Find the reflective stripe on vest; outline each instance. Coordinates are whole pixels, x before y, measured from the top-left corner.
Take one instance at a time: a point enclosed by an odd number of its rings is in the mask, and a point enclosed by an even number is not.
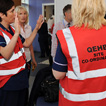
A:
[[[21,69],[25,69],[25,63],[26,65],[24,58],[23,59],[23,54],[21,53],[24,53],[24,48],[19,48],[22,50],[17,52],[18,53],[13,52],[13,54],[9,60],[7,61],[3,58],[4,57],[0,58],[0,66],[1,64],[0,71],[0,76],[11,75],[17,74]],[[5,35],[7,34],[2,31],[3,36],[6,42],[7,45],[10,41],[10,37],[9,39],[8,35]],[[17,61],[19,62],[19,64],[18,66],[16,62],[16,64],[13,62]],[[10,65],[10,62],[12,66],[8,66],[9,63]],[[12,64],[13,63],[13,66]],[[7,66],[9,67],[6,67]]]
[[[24,65],[18,68],[13,69],[9,70],[0,70],[0,75],[3,75],[1,76],[6,75],[10,75],[18,73],[22,68],[25,69],[25,63]]]
[[[76,101],[77,102],[82,101],[95,100],[100,100],[106,98],[106,91],[97,93],[93,93],[79,94],[74,94],[68,93],[68,92],[64,90],[65,89],[61,87],[61,84],[59,84],[59,88],[62,95],[64,95],[64,99],[65,98],[71,101]]]
[[[72,59],[72,64],[74,72],[72,71],[68,71],[67,73],[67,77],[70,78],[79,80],[83,80],[89,78],[93,78],[102,76],[106,76],[106,68],[102,69],[94,70],[90,70],[89,72],[89,70],[85,72],[81,73],[80,74],[80,70],[78,56],[76,48],[75,43],[73,39],[73,37],[71,33],[69,28],[65,29],[63,31],[64,36],[66,40],[70,55]],[[67,39],[67,38],[71,38],[72,39]],[[69,43],[70,41],[71,43],[72,44]]]
[[[71,33],[70,29],[68,28],[57,32],[57,36],[60,42],[63,53],[68,52],[69,52],[69,55],[72,60],[72,65],[71,63],[73,70],[69,70],[69,65],[68,68],[68,72],[66,74],[66,78],[65,78],[61,80],[60,79],[60,84],[59,86],[61,94],[68,100],[75,102],[79,102],[90,101],[100,100],[106,98],[106,89],[98,92],[94,91],[96,92],[89,93],[91,92],[89,91],[86,93],[81,93],[80,91],[76,93],[71,92],[71,91],[69,92],[65,89],[69,89],[67,88],[62,87],[67,85],[66,84],[65,80],[67,80],[67,83],[74,82],[72,83],[79,81],[79,82],[91,79],[94,79],[100,77],[98,78],[105,77],[106,77],[106,68],[99,69],[89,70],[85,71],[87,72],[80,72],[79,58],[77,52],[76,45],[72,34]],[[67,45],[68,50],[64,49],[64,44]],[[85,86],[82,86],[82,90],[83,88]],[[105,83],[103,82],[102,82],[103,84]],[[74,85],[69,85],[72,86]],[[64,55],[66,55],[65,53]],[[78,86],[80,86],[79,84]],[[68,58],[67,59],[68,61]],[[76,87],[77,89],[77,86]]]

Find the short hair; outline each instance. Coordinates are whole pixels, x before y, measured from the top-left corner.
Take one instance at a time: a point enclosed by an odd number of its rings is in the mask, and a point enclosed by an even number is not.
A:
[[[29,15],[27,9],[23,6],[17,6],[15,9],[15,10],[18,14],[20,11],[20,10],[24,10],[25,11],[27,15],[27,19],[25,23],[26,24],[27,24],[29,19]]]
[[[0,13],[2,13],[6,15],[7,17],[7,11],[11,9],[14,5],[14,2],[11,0],[0,0]],[[0,16],[0,18],[0,23],[2,20]]]
[[[71,4],[67,4],[63,9],[63,13],[65,17],[65,12],[68,12],[66,11],[71,10],[71,6],[72,8]]]
[[[73,25],[77,27],[81,27],[84,23],[84,26],[89,28],[91,29],[95,29],[97,30],[101,28],[103,23],[103,25],[106,25],[106,20],[104,19],[105,13],[105,1],[103,0],[73,0],[72,9],[72,15],[73,21]]]

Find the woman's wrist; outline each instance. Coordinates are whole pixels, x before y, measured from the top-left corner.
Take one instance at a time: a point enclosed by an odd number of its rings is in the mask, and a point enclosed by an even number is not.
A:
[[[39,32],[38,31],[39,29],[36,24],[35,31]]]
[[[14,36],[18,37],[19,35],[19,33],[15,33]]]

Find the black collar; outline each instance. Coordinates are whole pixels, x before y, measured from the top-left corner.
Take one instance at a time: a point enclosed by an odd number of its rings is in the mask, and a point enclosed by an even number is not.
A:
[[[14,34],[10,26],[9,26],[9,30],[6,29],[0,22],[0,26],[4,30],[10,33],[11,35],[14,35]],[[10,31],[9,31],[10,30]]]

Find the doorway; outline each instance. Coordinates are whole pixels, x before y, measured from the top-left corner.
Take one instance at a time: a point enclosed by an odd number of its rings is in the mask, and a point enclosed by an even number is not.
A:
[[[44,18],[46,21],[47,22],[49,18],[53,15],[54,15],[54,3],[48,3],[46,4],[42,4],[42,14],[44,17]]]

